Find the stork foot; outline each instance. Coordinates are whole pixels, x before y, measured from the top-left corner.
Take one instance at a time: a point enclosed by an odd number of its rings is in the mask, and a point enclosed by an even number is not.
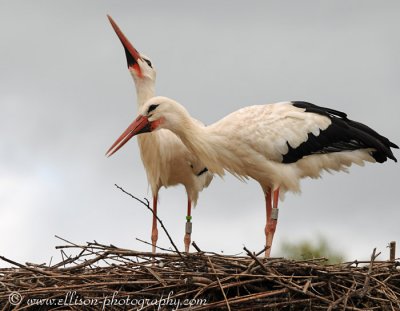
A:
[[[271,193],[271,189],[267,192],[265,197],[266,199],[266,208],[267,220],[265,228],[266,244],[265,257],[270,257],[270,255],[273,239],[275,233],[278,220],[278,214],[279,188],[273,191],[273,199]]]
[[[265,257],[270,257],[270,254],[273,241],[273,238],[276,230],[277,220],[270,219],[272,220],[268,221],[266,227],[265,226],[266,244]]]
[[[185,252],[188,253],[189,251],[191,241],[192,223],[189,221],[186,222],[185,233],[184,240],[185,248]]]
[[[153,228],[151,236],[152,246],[152,252],[153,254],[156,253],[156,248],[158,237],[158,230],[157,228]]]
[[[189,251],[191,240],[191,235],[189,234],[185,234],[184,239],[185,248],[185,252],[188,253]]]

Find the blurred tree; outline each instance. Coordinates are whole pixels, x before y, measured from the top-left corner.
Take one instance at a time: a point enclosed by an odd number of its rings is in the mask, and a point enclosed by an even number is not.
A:
[[[328,259],[327,264],[333,264],[343,262],[345,257],[344,254],[339,251],[332,249],[328,241],[323,236],[319,236],[316,243],[306,240],[301,241],[296,243],[285,241],[281,244],[281,254],[285,257],[292,259],[299,260],[303,260],[324,257]]]

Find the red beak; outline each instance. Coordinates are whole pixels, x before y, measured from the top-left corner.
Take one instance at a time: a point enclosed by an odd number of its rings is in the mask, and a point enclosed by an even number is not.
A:
[[[108,18],[113,28],[120,40],[125,50],[127,61],[128,68],[133,68],[137,71],[139,75],[141,75],[141,71],[140,67],[138,63],[138,59],[142,60],[140,54],[129,41],[126,37],[112,18],[111,16],[107,15]]]
[[[151,124],[146,116],[140,115],[129,125],[129,126],[107,151],[105,155],[109,157],[112,155],[117,151],[124,145],[134,136],[141,133],[151,132],[152,131]]]

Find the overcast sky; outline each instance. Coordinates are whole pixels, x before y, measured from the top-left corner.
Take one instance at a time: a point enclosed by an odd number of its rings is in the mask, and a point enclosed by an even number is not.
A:
[[[57,234],[78,244],[95,239],[103,243],[148,251],[152,248],[135,240],[135,237],[150,241],[151,214],[143,207],[116,189],[115,182],[138,197],[151,197],[135,138],[110,159],[104,156],[105,152],[136,115],[136,95],[132,79],[127,69],[124,51],[105,15],[111,15],[138,50],[151,58],[157,70],[157,94],[171,97],[184,104],[193,116],[208,124],[243,106],[289,100],[302,100],[344,111],[353,119],[366,123],[396,143],[400,144],[400,25],[398,1],[349,1],[167,1],[1,1],[0,9],[0,254],[18,261],[45,262],[59,253],[53,247],[62,243],[53,236]],[[388,258],[386,246],[392,239],[400,242],[399,165],[390,162],[350,168],[350,173],[325,174],[322,180],[302,180],[302,195],[288,194],[280,206],[280,216],[272,255],[279,255],[279,244],[284,240],[295,242],[322,234],[351,259],[368,258],[374,246],[383,252],[382,259]],[[264,244],[265,208],[263,195],[258,184],[252,180],[245,184],[228,175],[223,179],[215,178],[210,187],[201,193],[198,205],[193,214],[193,238],[203,250],[238,254],[244,245],[253,250],[260,250]],[[160,190],[159,215],[182,250],[187,197],[182,186]],[[158,245],[169,248],[169,242],[160,228]]]

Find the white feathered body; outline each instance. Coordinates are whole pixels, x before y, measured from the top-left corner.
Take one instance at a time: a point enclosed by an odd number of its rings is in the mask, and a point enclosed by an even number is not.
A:
[[[175,134],[168,130],[162,129],[158,131],[138,136],[141,157],[153,194],[158,193],[158,190],[162,187],[174,186],[180,184],[184,185],[187,193],[194,205],[197,203],[199,193],[203,188],[208,186],[212,179],[212,173],[206,172],[197,176],[204,168],[196,156],[195,157]]]
[[[293,163],[282,163],[282,158],[289,150],[288,143],[292,148],[296,148],[308,138],[308,134],[313,133],[316,137],[332,123],[329,117],[313,113],[305,113],[304,109],[293,106],[291,102],[285,102],[266,105],[249,106],[236,111],[228,115],[219,121],[207,127],[197,125],[188,115],[182,114],[180,118],[184,124],[179,126],[182,130],[174,129],[185,144],[208,168],[211,172],[223,176],[225,170],[242,179],[251,177],[259,182],[265,191],[270,188],[275,189],[280,188],[282,192],[289,191],[300,192],[299,180],[305,177],[318,178],[323,170],[330,171],[344,171],[353,163],[363,165],[365,161],[376,162],[370,153],[371,149],[362,149],[322,154],[309,155]]]
[[[189,198],[195,207],[197,203],[199,192],[209,185],[213,177],[212,173],[208,171],[198,175],[206,167],[200,161],[182,142],[173,132],[162,128],[161,130],[138,136],[138,143],[141,157],[153,195],[156,195],[161,187],[168,187],[182,184],[185,188]],[[136,86],[138,109],[140,111],[147,100],[154,96],[154,92],[155,77],[151,76],[138,78],[133,72],[132,74]]]

